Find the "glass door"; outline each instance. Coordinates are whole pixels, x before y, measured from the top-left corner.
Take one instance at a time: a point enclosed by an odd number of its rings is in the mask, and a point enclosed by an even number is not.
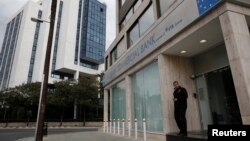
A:
[[[210,106],[212,114],[213,122],[213,124],[242,124],[241,116],[238,104],[237,96],[236,93],[232,76],[231,71],[229,67],[224,67],[226,68],[219,69],[215,71],[207,73],[205,76],[206,78],[207,86],[210,99]]]
[[[203,130],[207,130],[208,126],[208,125],[213,123],[211,113],[209,98],[207,87],[206,80],[204,75],[202,75],[198,77],[197,76],[196,80],[197,96],[200,113],[200,116],[202,128]]]
[[[202,128],[203,130],[207,130],[208,125],[211,124],[242,124],[242,121],[240,112],[238,104],[237,96],[235,90],[234,84],[230,68],[229,67],[225,67],[225,68],[218,69],[197,77],[195,78],[197,92],[197,96],[200,113],[201,122]]]

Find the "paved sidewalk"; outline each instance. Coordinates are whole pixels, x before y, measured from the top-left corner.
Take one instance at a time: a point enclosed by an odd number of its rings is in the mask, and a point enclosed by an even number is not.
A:
[[[112,135],[112,134],[105,133],[99,132],[80,132],[76,133],[70,133],[62,134],[52,135],[48,135],[48,137],[44,137],[44,141],[135,141],[135,139],[131,138],[124,137]],[[19,141],[34,141],[34,140],[33,136],[32,138],[28,138],[16,140]],[[137,141],[142,141],[142,139],[138,139]],[[149,141],[148,139],[147,141]]]

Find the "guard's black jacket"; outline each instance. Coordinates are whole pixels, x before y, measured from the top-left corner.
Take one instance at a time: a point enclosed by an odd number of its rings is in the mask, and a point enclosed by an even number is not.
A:
[[[178,99],[177,100],[177,101],[174,102],[175,107],[187,107],[187,101],[188,95],[186,89],[182,87],[179,87],[175,89],[174,92],[174,98]]]

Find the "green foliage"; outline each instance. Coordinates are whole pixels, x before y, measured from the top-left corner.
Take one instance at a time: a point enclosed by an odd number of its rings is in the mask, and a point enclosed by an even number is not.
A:
[[[78,117],[82,118],[85,113],[87,118],[95,117],[96,110],[100,110],[99,103],[98,94],[102,94],[103,89],[101,84],[96,77],[100,77],[98,74],[97,76],[85,77],[80,77],[79,80],[69,80],[54,82],[53,87],[48,90],[47,96],[47,100],[46,117],[50,119],[59,118],[60,116],[61,121],[65,118],[73,118],[73,107],[75,101],[77,103],[78,111]],[[39,101],[40,91],[41,87],[41,83],[37,82],[35,83],[24,84],[0,92],[0,101],[2,104],[4,100],[4,105],[8,105],[9,107],[7,114],[7,117],[14,120],[26,119],[28,121],[31,119],[36,119],[37,112]],[[3,107],[0,111],[0,115],[4,114]],[[3,116],[0,116],[0,120],[3,119]]]
[[[37,82],[35,83],[23,84],[19,86],[5,90],[0,92],[0,102],[1,100],[3,104],[4,102],[4,107],[8,107],[9,114],[7,113],[11,119],[18,119],[16,120],[22,119],[28,116],[28,114],[30,118],[32,113],[31,109],[34,107],[37,107],[39,100],[39,98],[41,83]],[[27,113],[31,111],[31,113]]]

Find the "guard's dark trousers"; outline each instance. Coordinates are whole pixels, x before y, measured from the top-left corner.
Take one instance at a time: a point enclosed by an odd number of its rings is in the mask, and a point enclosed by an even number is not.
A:
[[[183,134],[187,134],[187,124],[185,115],[186,113],[187,106],[179,105],[175,105],[174,114],[175,114],[175,118],[177,125],[180,130],[180,133]]]

